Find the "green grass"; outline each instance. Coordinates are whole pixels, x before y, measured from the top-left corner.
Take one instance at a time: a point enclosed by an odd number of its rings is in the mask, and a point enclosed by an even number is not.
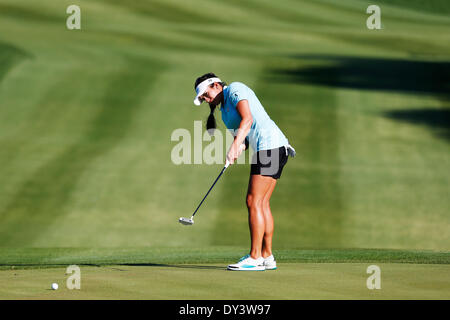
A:
[[[0,299],[208,299],[231,300],[240,299],[450,299],[450,256],[449,252],[360,249],[323,250],[303,249],[279,250],[275,252],[278,269],[274,271],[256,272],[236,272],[226,271],[226,265],[236,260],[245,252],[245,248],[234,247],[188,248],[59,248],[0,249]],[[66,286],[67,277],[66,268],[72,264],[79,265],[81,272],[81,290],[69,290]],[[379,265],[381,272],[381,290],[369,290],[366,286],[368,265]],[[50,285],[55,282],[59,284],[58,292],[50,290]]]
[[[221,300],[272,299],[444,299],[450,299],[450,274],[448,265],[378,264],[381,271],[381,290],[367,290],[366,281],[369,276],[366,272],[369,263],[345,263],[339,264],[319,263],[280,263],[276,271],[252,272],[238,272],[226,271],[222,265],[215,264],[201,265],[107,266],[98,267],[81,266],[81,289],[68,290],[66,286],[67,276],[64,269],[50,269],[6,270],[0,272],[0,299],[168,299],[172,300],[181,299],[217,299]],[[55,282],[60,285],[57,291],[50,290],[50,285]]]
[[[213,71],[228,82],[241,81],[253,88],[270,114],[298,151],[298,158],[290,160],[272,198],[276,227],[274,243],[278,248],[380,248],[448,250],[450,246],[449,229],[449,160],[448,125],[448,102],[445,92],[448,86],[449,19],[431,12],[382,4],[384,30],[372,32],[365,27],[365,1],[280,1],[248,1],[241,4],[201,1],[136,1],[125,5],[117,1],[79,1],[82,12],[82,30],[70,31],[65,28],[67,2],[40,1],[38,5],[9,0],[2,3],[0,28],[11,31],[0,36],[0,96],[2,100],[0,144],[0,245],[6,247],[142,247],[179,246],[189,242],[192,246],[244,246],[248,241],[247,218],[245,203],[249,166],[243,165],[231,167],[200,210],[195,231],[181,229],[176,220],[191,213],[219,170],[221,165],[174,165],[169,158],[175,143],[169,140],[174,129],[185,128],[193,132],[193,121],[206,119],[208,109],[191,107],[193,79],[204,72]],[[199,6],[210,13],[204,20],[194,8]]]
[[[225,265],[238,259],[246,253],[246,248],[240,247],[216,247],[203,248],[181,247],[176,248],[170,247],[151,248],[147,247],[135,248],[0,248],[0,269],[45,268],[58,266],[63,267],[73,264],[102,266],[109,265],[159,265],[202,264],[221,263]],[[431,264],[450,264],[450,256],[448,252],[410,250],[366,249],[285,249],[275,251],[274,254],[278,262],[291,263],[359,263],[363,262],[384,263]]]

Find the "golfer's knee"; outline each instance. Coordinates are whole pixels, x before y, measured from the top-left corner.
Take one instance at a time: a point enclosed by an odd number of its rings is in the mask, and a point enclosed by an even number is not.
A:
[[[268,199],[264,198],[262,202],[262,206],[264,211],[270,211],[270,199]]]
[[[258,207],[262,207],[263,200],[261,197],[257,197],[251,194],[248,194],[246,200],[246,204],[248,209],[250,209]]]

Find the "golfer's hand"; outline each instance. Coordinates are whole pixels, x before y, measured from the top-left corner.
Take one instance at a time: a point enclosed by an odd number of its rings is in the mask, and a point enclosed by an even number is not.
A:
[[[230,148],[227,154],[227,159],[230,164],[233,164],[234,162],[241,154],[246,148],[245,144],[240,144],[242,145],[238,146],[234,143],[233,143]]]

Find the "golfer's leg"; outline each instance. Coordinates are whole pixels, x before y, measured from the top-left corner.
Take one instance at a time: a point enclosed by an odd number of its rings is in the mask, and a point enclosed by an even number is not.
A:
[[[251,175],[247,195],[247,204],[249,216],[249,224],[251,239],[251,249],[250,254],[252,258],[260,258],[262,251],[262,244],[265,231],[265,223],[263,207],[263,203],[264,197],[271,186],[272,178],[259,175]]]
[[[263,238],[262,251],[262,255],[265,259],[272,254],[272,241],[274,229],[274,222],[270,207],[270,199],[275,187],[277,180],[273,178],[271,184],[263,200],[263,211],[265,223],[265,232]]]

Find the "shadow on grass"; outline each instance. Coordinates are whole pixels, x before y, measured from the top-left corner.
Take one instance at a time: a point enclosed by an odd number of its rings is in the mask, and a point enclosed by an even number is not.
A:
[[[211,269],[222,270],[226,270],[226,267],[222,266],[209,266],[205,265],[179,264],[167,264],[147,263],[139,263],[135,264],[131,263],[132,264],[118,264],[121,266],[137,266],[154,267],[171,268],[192,269],[208,269],[213,270]]]
[[[169,264],[147,263],[130,263],[104,264],[78,263],[77,266],[92,267],[110,267],[114,270],[119,271],[128,271],[117,267],[153,267],[168,268],[191,269],[218,270],[222,270],[227,271],[226,267],[224,266],[199,265],[189,264]],[[67,268],[68,264],[0,264],[0,270],[18,270],[23,269],[58,268]]]
[[[30,53],[19,48],[11,44],[7,43],[0,42],[0,82],[5,78],[8,72],[12,70],[14,66],[26,59],[31,59],[34,57]]]
[[[424,108],[422,109],[396,110],[385,112],[384,115],[389,118],[399,121],[407,122],[412,124],[421,125],[428,127],[439,137],[450,141],[450,109],[432,109]]]
[[[362,90],[392,92],[415,95],[424,95],[433,96],[442,101],[444,105],[448,105],[450,94],[450,61],[425,61],[342,56],[320,55],[296,55],[291,57],[303,65],[286,69],[279,68],[270,70],[270,81],[284,82],[325,86],[332,88],[342,88]],[[450,141],[450,109],[424,108],[418,109],[391,110],[381,115],[397,121],[406,122],[416,125],[424,125],[439,137]],[[304,66],[305,60],[309,64]]]
[[[297,67],[289,69],[272,69],[273,80],[284,82],[293,82],[343,88],[371,90],[390,91],[414,94],[422,94],[441,95],[448,98],[450,90],[450,61],[425,61],[379,58],[321,55],[296,55],[292,58],[302,61],[320,62],[320,65],[313,66]]]

